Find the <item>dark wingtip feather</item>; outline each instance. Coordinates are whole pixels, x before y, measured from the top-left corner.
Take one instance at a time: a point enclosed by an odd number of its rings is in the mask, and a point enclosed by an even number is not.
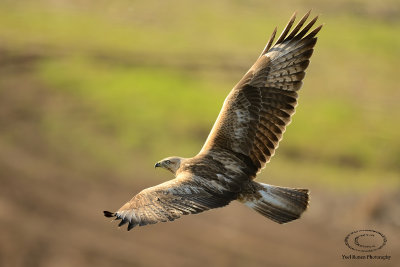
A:
[[[105,217],[115,217],[115,213],[108,211],[103,211]]]
[[[315,23],[319,17],[319,14],[315,17],[301,30],[302,27],[305,23],[309,17],[312,10],[310,9],[300,20],[291,32],[290,31],[294,23],[296,18],[297,12],[294,12],[288,23],[283,31],[275,43],[275,45],[282,43],[288,40],[299,40],[303,38],[312,27]],[[277,30],[276,26],[267,44],[260,55],[260,57],[267,53],[273,45],[273,41],[274,41]],[[320,30],[324,24],[322,24],[316,28],[306,36],[311,39],[311,38],[315,36]]]
[[[321,24],[321,25],[317,27],[311,32],[307,35],[307,37],[312,38],[319,32],[324,25],[325,24]]]
[[[127,228],[127,231],[129,231],[136,226],[134,225],[136,224],[130,223],[129,224]]]
[[[127,223],[129,221],[126,219],[122,219],[120,223],[119,222],[118,227],[120,227]]]
[[[297,34],[294,38],[296,39],[300,39],[304,37],[304,35],[306,35],[309,30],[310,30],[317,20],[319,16],[314,17],[304,28],[303,28],[301,32]]]
[[[275,27],[275,28],[265,47],[260,55],[260,57],[264,55],[264,54],[268,52],[268,51],[271,47],[275,38],[277,31],[277,27]]]
[[[294,12],[294,13],[291,17],[288,23],[283,31],[276,42],[276,44],[278,44],[284,41],[292,26],[296,18],[297,12]]]
[[[291,39],[297,34],[308,18],[311,12],[311,10],[309,10],[300,20],[293,30],[292,31],[287,38],[287,39]]]

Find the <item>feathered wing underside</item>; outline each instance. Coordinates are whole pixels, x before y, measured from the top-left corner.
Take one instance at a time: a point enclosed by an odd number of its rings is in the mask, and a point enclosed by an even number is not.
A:
[[[233,199],[228,192],[216,192],[212,190],[205,180],[204,181],[200,178],[195,178],[190,175],[183,174],[174,179],[153,187],[147,188],[136,195],[116,212],[103,211],[106,217],[115,217],[116,220],[120,220],[119,227],[127,223],[129,230],[136,226],[141,226],[149,224],[154,224],[160,222],[172,221],[179,218],[183,215],[194,214],[202,212],[211,209],[227,205]]]
[[[295,13],[274,45],[272,45],[276,32],[276,28],[265,48],[255,63],[228,95],[210,134],[200,153],[219,148],[227,149],[244,155],[250,158],[254,168],[260,170],[270,160],[279,144],[286,127],[290,122],[297,103],[297,92],[300,88],[315,45],[317,40],[316,35],[320,30],[322,25],[309,32],[318,17],[316,17],[303,27],[310,13],[309,11],[290,32],[295,20]]]

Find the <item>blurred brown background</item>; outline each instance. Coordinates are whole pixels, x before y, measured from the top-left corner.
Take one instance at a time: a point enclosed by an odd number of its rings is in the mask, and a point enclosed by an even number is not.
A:
[[[397,1],[349,0],[329,1],[187,1],[27,0],[11,1],[1,0],[0,5],[0,266],[318,266],[400,266],[400,165],[398,60],[400,56],[400,7]],[[302,88],[297,112],[275,156],[259,177],[258,181],[284,186],[310,188],[312,196],[310,207],[301,219],[285,225],[277,225],[238,203],[202,214],[185,217],[175,222],[136,228],[129,232],[118,228],[101,214],[103,210],[115,210],[142,189],[170,179],[170,174],[153,168],[155,162],[171,154],[190,158],[199,151],[230,89],[248,69],[261,51],[275,26],[281,31],[292,13],[297,10],[300,17],[312,7],[313,15],[320,14],[320,23],[325,23]],[[380,250],[368,253],[352,251],[343,243],[347,234],[358,229],[375,229],[387,236],[387,245]],[[391,255],[391,260],[343,260],[342,255]]]

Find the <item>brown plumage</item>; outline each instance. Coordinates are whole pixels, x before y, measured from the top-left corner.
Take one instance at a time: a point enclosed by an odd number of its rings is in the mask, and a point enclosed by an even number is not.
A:
[[[172,172],[177,178],[141,191],[115,213],[105,211],[103,215],[121,220],[119,226],[128,223],[128,231],[135,226],[175,220],[183,215],[192,214],[227,205],[233,200],[237,200],[276,222],[283,223],[297,219],[306,210],[309,198],[307,189],[293,189],[258,183],[253,180],[260,171],[275,153],[283,134],[295,111],[299,89],[305,76],[305,72],[317,40],[316,35],[320,30],[322,25],[310,31],[318,17],[316,17],[303,27],[310,13],[309,11],[290,32],[296,17],[294,13],[280,36],[273,45],[276,28],[259,58],[228,95],[220,113],[201,151],[193,158],[170,157],[158,162],[155,167],[162,167]]]

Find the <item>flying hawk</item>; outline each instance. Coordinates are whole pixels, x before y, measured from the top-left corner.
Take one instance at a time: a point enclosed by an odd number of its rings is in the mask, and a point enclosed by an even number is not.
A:
[[[192,158],[170,157],[162,160],[154,165],[168,170],[174,174],[175,178],[159,185],[145,189],[136,195],[116,212],[104,211],[104,215],[120,221],[119,226],[128,223],[128,230],[138,225],[140,226],[175,220],[183,215],[199,213],[211,209],[225,206],[234,200],[241,202],[268,218],[278,223],[284,223],[297,219],[307,209],[309,198],[308,189],[294,189],[255,182],[256,175],[272,157],[295,110],[298,96],[297,92],[301,87],[305,72],[317,40],[316,36],[322,27],[321,25],[310,31],[319,16],[313,19],[301,29],[310,15],[309,11],[299,22],[289,34],[295,20],[296,12],[291,18],[280,36],[274,44],[276,28],[258,59],[250,69],[232,90],[225,100],[219,115],[201,151]]]

